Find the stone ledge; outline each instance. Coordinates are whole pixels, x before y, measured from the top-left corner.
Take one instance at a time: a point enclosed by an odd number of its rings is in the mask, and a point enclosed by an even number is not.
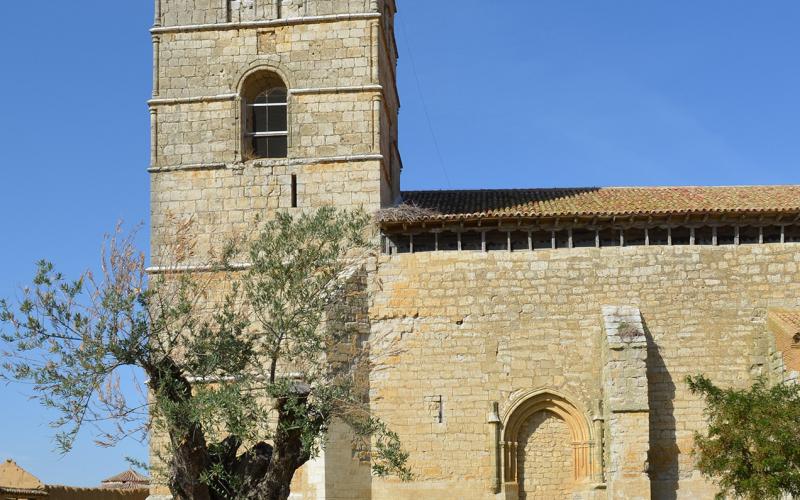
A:
[[[213,170],[222,170],[226,169],[235,170],[242,170],[247,166],[251,166],[257,168],[269,168],[285,166],[295,166],[336,163],[347,163],[377,161],[383,161],[385,157],[381,154],[367,154],[363,155],[337,156],[330,157],[281,159],[270,159],[250,160],[243,162],[194,164],[160,167],[148,167],[148,173],[160,173],[180,171]]]
[[[226,163],[209,163],[207,164],[193,164],[169,167],[149,167],[147,172],[154,173],[181,171],[213,170],[219,170],[227,168]]]
[[[234,22],[216,23],[173,26],[155,26],[149,31],[153,34],[186,33],[190,32],[224,30],[232,30],[254,28],[287,26],[307,24],[313,24],[350,21],[359,20],[366,20],[381,19],[382,13],[361,13],[359,14],[345,14],[299,17],[258,21]]]
[[[370,92],[382,92],[384,89],[382,85],[374,84],[370,85],[345,86],[333,87],[301,88],[289,89],[289,94],[294,95],[304,95],[327,94],[353,93]]]
[[[234,101],[237,98],[238,94],[232,93],[209,96],[182,97],[172,98],[154,98],[147,101],[148,106],[153,107],[159,106],[174,105],[212,102]]]
[[[292,95],[310,95],[333,94],[356,93],[382,93],[384,89],[382,85],[374,84],[369,85],[339,86],[302,88],[288,89],[288,93]],[[203,103],[233,101],[237,99],[238,94],[234,93],[227,93],[225,94],[185,97],[177,97],[169,98],[155,97],[147,101],[148,107],[169,106]]]

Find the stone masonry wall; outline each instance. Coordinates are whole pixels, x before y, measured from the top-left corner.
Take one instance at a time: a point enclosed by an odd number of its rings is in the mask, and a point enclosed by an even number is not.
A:
[[[343,14],[358,12],[368,12],[375,2],[368,0],[160,0],[161,21],[165,26],[200,24],[212,24],[243,21],[274,20],[281,17],[286,18]]]
[[[394,3],[390,0],[156,0],[156,25],[152,31],[154,55],[153,98],[150,102],[151,122],[151,264],[155,268],[174,265],[168,251],[182,223],[192,220],[190,232],[197,240],[193,260],[181,264],[203,273],[211,252],[218,251],[230,237],[253,231],[256,217],[269,218],[278,210],[298,211],[328,205],[374,211],[393,202],[399,194],[400,157],[397,148],[397,117],[399,105],[395,80],[396,53],[393,30]],[[280,77],[288,89],[288,155],[278,159],[251,159],[246,155],[242,89],[249,75],[264,70]],[[365,450],[354,447],[352,435],[338,423],[332,429],[323,457],[303,468],[296,476],[294,493],[304,498],[365,498],[371,487],[371,473]],[[163,487],[154,487],[153,494],[167,494]],[[152,445],[156,450],[162,437],[154,436]]]
[[[298,208],[312,208],[324,205],[375,210],[394,201],[398,190],[399,160],[395,154],[397,131],[397,104],[393,65],[397,60],[385,49],[394,42],[381,18],[339,18],[324,22],[286,22],[261,28],[185,30],[177,28],[155,33],[155,95],[151,105],[153,127],[151,200],[152,220],[152,264],[159,265],[163,242],[172,236],[177,222],[192,218],[199,243],[197,254],[204,256],[233,234],[252,229],[254,216],[268,217],[277,209],[291,209],[292,175],[296,183]],[[268,68],[280,74],[289,89],[289,147],[287,159],[251,160],[242,157],[242,128],[241,103],[237,95],[243,75],[255,68]],[[337,2],[336,11],[354,7],[346,2]],[[179,5],[165,0],[164,10]],[[363,13],[361,6],[349,13]]]
[[[244,29],[227,29],[207,31],[169,32],[158,34],[158,97],[172,98],[221,95],[236,91],[240,77],[255,61],[269,62],[283,69],[290,88],[312,88],[367,85],[374,83],[372,65],[379,34],[373,26],[374,21],[368,20],[348,20],[319,24],[304,24]]]
[[[601,402],[602,307],[611,303],[639,307],[646,335],[649,418],[649,474],[654,498],[713,498],[714,490],[694,469],[691,452],[694,431],[704,427],[703,402],[689,394],[683,378],[703,371],[720,385],[742,387],[767,368],[767,353],[763,351],[767,307],[800,307],[800,247],[792,243],[732,247],[646,247],[550,250],[517,253],[445,252],[382,257],[375,280],[370,316],[375,343],[392,341],[399,353],[381,362],[388,368],[375,373],[371,382],[371,398],[376,413],[399,431],[419,480],[411,485],[375,479],[372,498],[432,498],[446,490],[451,498],[489,498],[494,465],[487,415],[491,402],[498,401],[502,408],[514,391],[543,388],[566,394],[595,417]],[[428,401],[442,397],[442,423]]]
[[[173,237],[176,221],[193,220],[193,234],[197,239],[197,264],[205,264],[210,250],[219,250],[231,236],[245,234],[253,230],[256,217],[267,217],[277,209],[291,210],[291,174],[297,174],[298,205],[302,207],[332,205],[342,208],[364,208],[369,210],[379,206],[380,163],[376,161],[306,165],[248,166],[241,169],[222,169],[163,172],[152,177],[151,184],[151,261],[154,266],[170,264],[162,261],[162,253],[168,240]]]
[[[531,417],[524,429],[519,451],[519,476],[524,487],[520,489],[520,500],[548,500],[558,498],[567,498],[571,492],[573,477],[573,464],[570,434],[566,424],[558,417],[550,412],[542,411]]]
[[[650,424],[647,335],[639,309],[631,306],[603,306],[603,328],[607,344],[604,350],[602,375],[604,430],[604,476],[608,486],[608,497],[612,499],[629,500],[647,500],[651,498],[650,479],[647,475],[648,469],[648,455],[650,451]]]

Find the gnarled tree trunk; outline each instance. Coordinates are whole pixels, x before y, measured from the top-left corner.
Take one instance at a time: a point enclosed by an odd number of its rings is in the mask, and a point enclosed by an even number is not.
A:
[[[168,422],[172,453],[170,468],[170,482],[169,486],[175,500],[213,500],[209,487],[201,481],[202,474],[210,468],[211,459],[204,433],[200,425],[194,422]],[[192,393],[191,385],[172,358],[166,357],[156,363],[144,367],[150,379],[150,387],[174,403],[181,404],[191,399]]]
[[[290,494],[290,485],[295,472],[310,459],[309,451],[303,446],[301,421],[308,424],[309,420],[307,416],[298,416],[295,409],[288,408],[284,401],[278,404],[278,424],[275,436],[273,452],[269,465],[263,478],[255,489],[250,492],[245,498],[249,500],[287,500]],[[321,426],[321,422],[312,422],[312,425]],[[306,406],[301,404],[300,409]],[[317,432],[312,433],[316,436]]]

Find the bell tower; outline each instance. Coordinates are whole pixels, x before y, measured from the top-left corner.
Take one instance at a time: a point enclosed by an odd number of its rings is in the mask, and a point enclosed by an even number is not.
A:
[[[180,263],[187,272],[206,272],[206,255],[234,234],[251,231],[255,217],[268,217],[277,210],[299,210],[327,205],[376,211],[398,199],[401,164],[397,141],[399,99],[396,84],[397,51],[394,36],[395,0],[155,0],[155,20],[153,28],[153,95],[149,103],[151,119],[151,272],[158,273],[173,265],[168,250],[180,226],[190,219],[192,234],[196,237],[195,260]],[[352,439],[345,430],[333,427],[323,456],[296,473],[293,491],[302,492],[304,498],[370,498],[371,474],[369,464],[353,451]]]
[[[246,229],[256,214],[267,215],[277,209],[298,209],[328,205],[376,210],[392,203],[398,198],[401,163],[397,142],[398,98],[396,83],[397,52],[393,28],[396,9],[394,0],[156,0],[155,21],[152,31],[154,56],[153,96],[149,103],[151,118],[151,191],[153,264],[157,266],[165,235],[171,233],[170,220],[193,218],[200,246],[210,246],[235,231]]]

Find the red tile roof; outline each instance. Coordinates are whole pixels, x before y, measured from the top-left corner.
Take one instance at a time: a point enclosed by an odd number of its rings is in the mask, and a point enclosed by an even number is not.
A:
[[[781,321],[788,327],[796,333],[800,332],[800,310],[782,310],[772,310],[770,314],[773,314],[775,318]]]
[[[139,474],[132,470],[129,470],[106,479],[102,481],[102,488],[114,489],[147,488],[149,483],[149,478]]]
[[[16,488],[8,487],[4,487],[0,486],[0,493],[4,494],[15,495],[24,495],[25,497],[42,496],[46,496],[48,495],[47,491],[35,489]]]
[[[378,218],[382,223],[403,222],[450,221],[508,218],[655,216],[706,214],[714,215],[781,214],[800,214],[800,185],[779,186],[697,187],[630,187],[485,190],[445,191],[409,191],[402,194],[403,202],[400,206],[380,211]]]
[[[800,310],[796,309],[770,309],[768,316],[768,326],[770,330],[774,335],[777,349],[781,353],[784,363],[785,368],[791,371],[800,371],[800,331]]]

